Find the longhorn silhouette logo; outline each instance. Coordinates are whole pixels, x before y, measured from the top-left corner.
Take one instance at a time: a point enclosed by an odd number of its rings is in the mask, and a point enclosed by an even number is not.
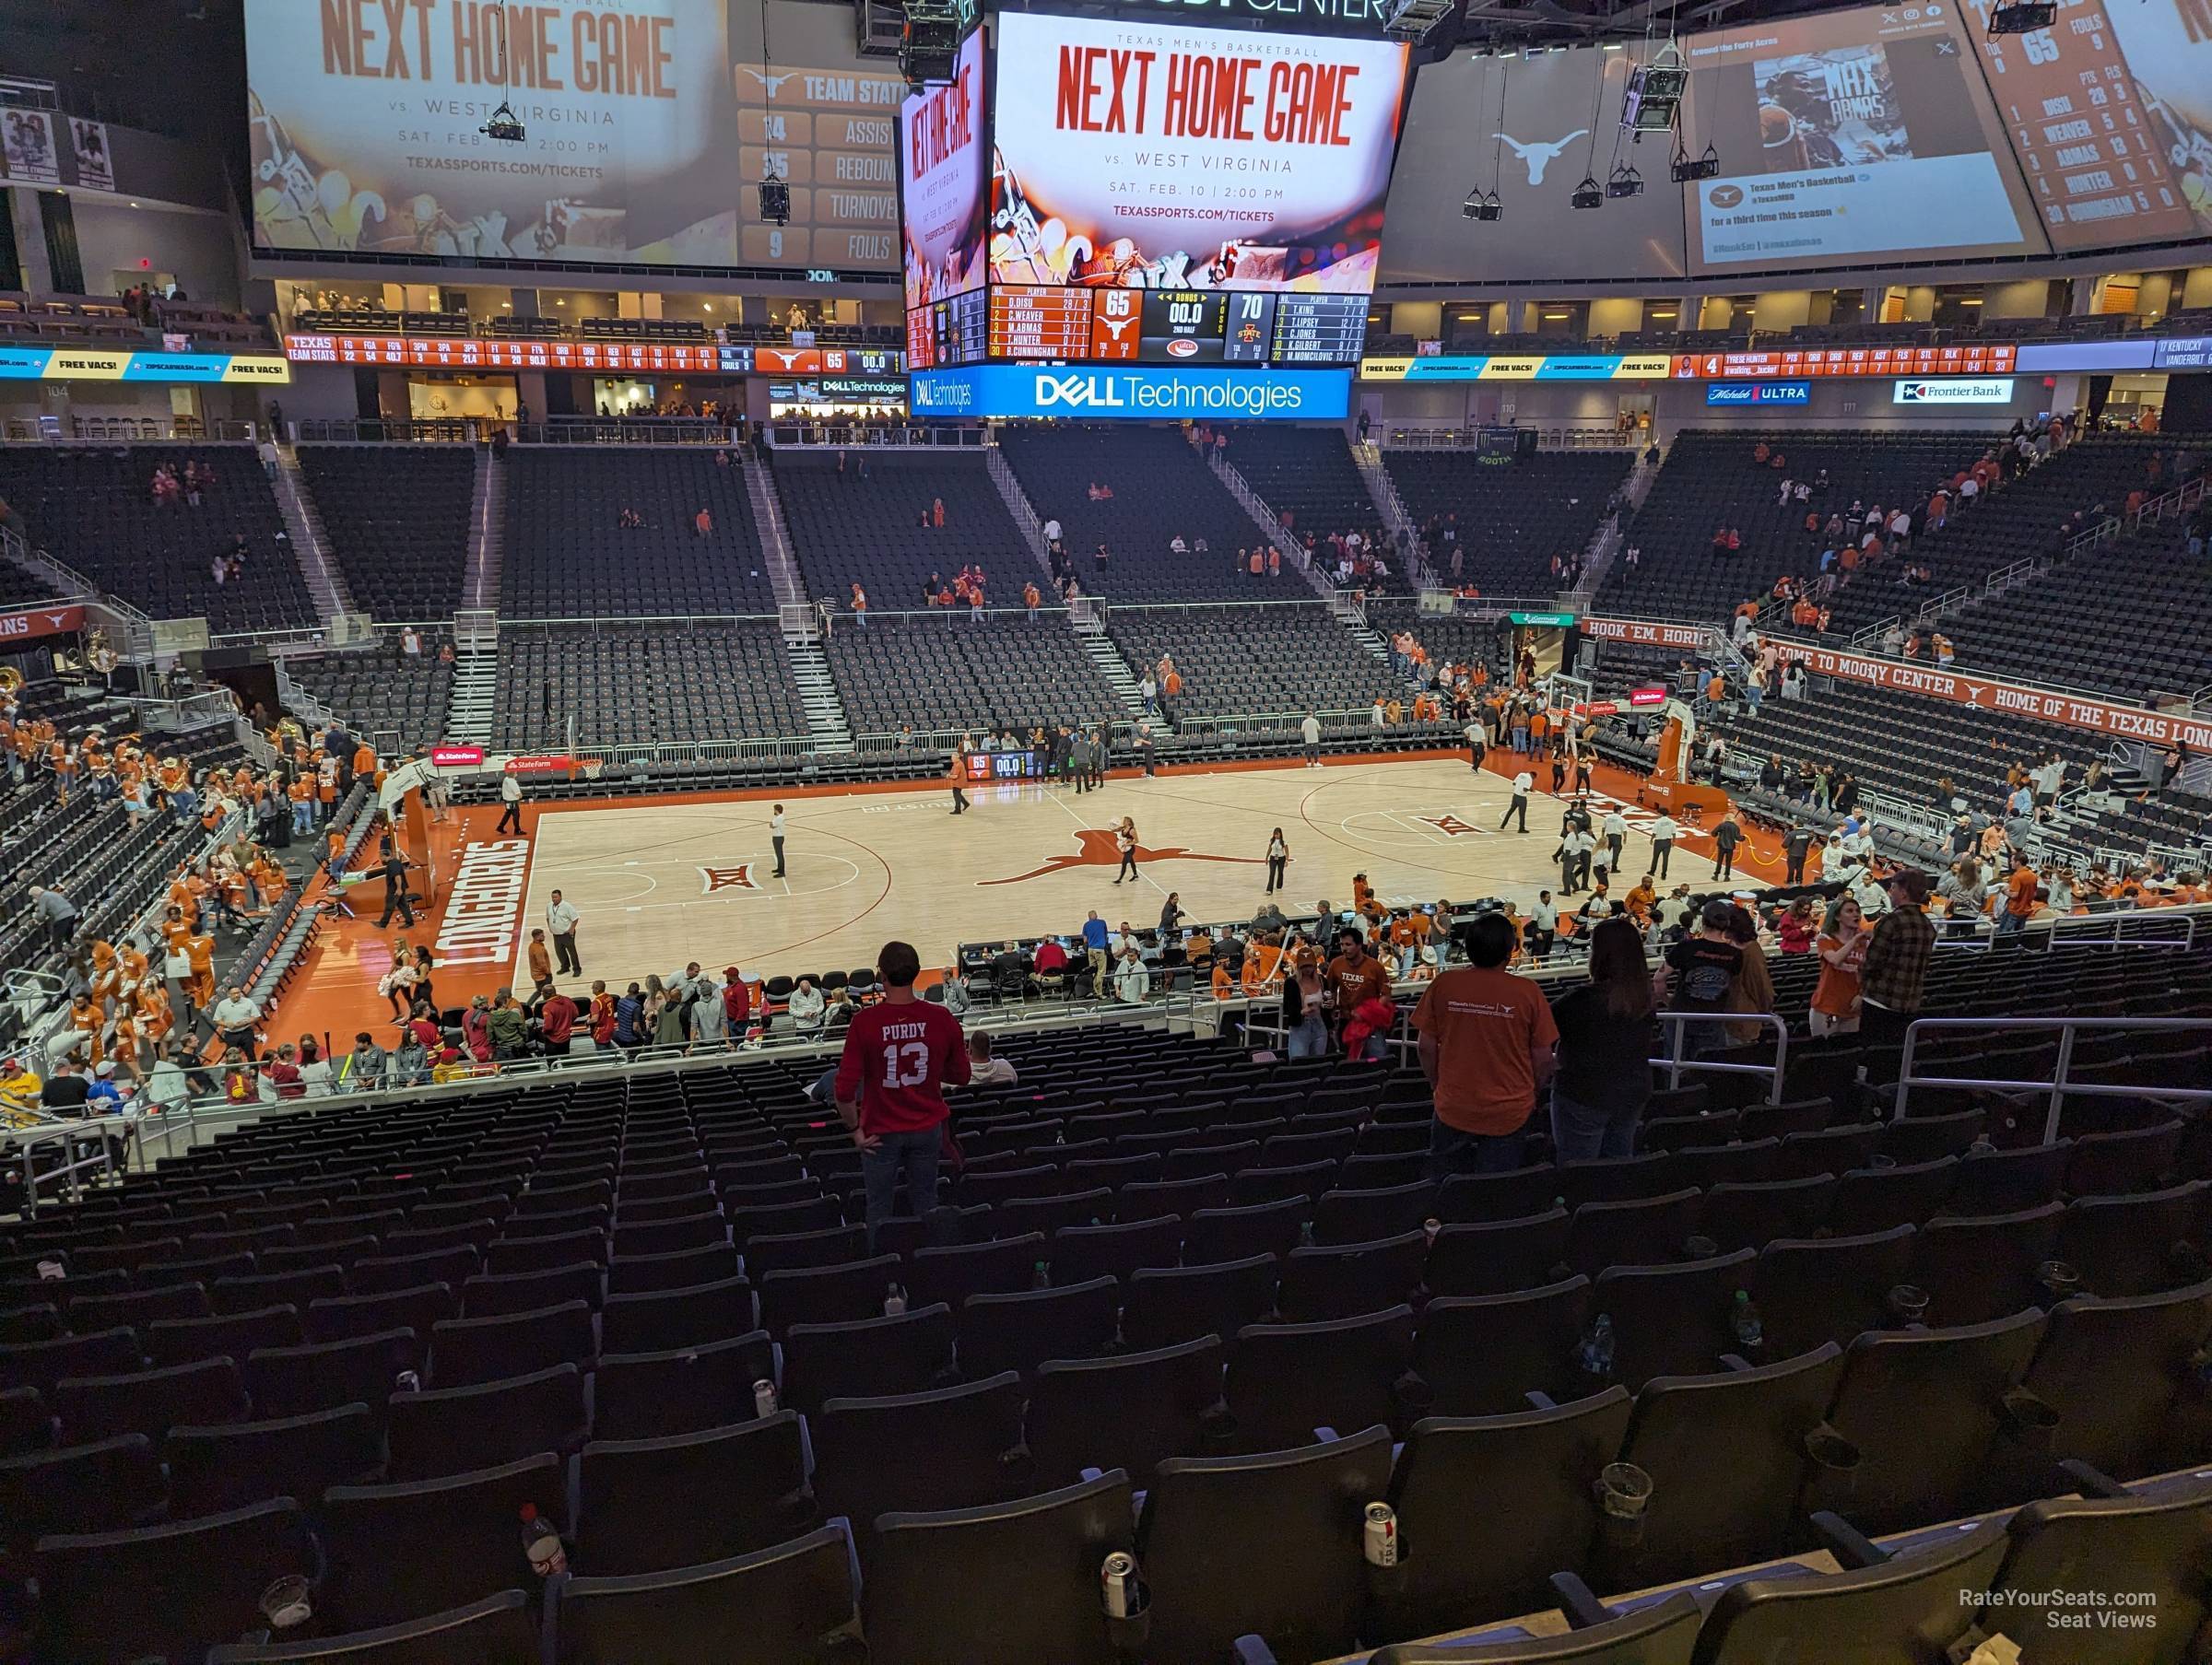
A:
[[[1533,187],[1542,184],[1547,166],[1559,157],[1572,141],[1586,135],[1588,129],[1578,129],[1555,141],[1545,143],[1524,143],[1502,133],[1494,133],[1493,136],[1513,150],[1516,156],[1526,167],[1529,185]]]

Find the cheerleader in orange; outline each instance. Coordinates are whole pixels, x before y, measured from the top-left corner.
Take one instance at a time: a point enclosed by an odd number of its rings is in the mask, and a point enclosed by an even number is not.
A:
[[[67,805],[72,786],[76,781],[78,770],[78,761],[65,742],[56,739],[48,745],[49,767],[56,779],[59,802],[64,806]]]
[[[104,940],[96,940],[90,947],[91,975],[88,980],[91,998],[104,1009],[119,995],[121,980],[119,957],[114,947]]]
[[[170,1037],[174,1025],[174,1013],[166,991],[158,979],[147,978],[138,983],[135,999],[135,1016],[137,1032],[151,1048],[158,1058],[170,1056]]]
[[[128,990],[139,986],[146,979],[148,970],[148,959],[147,955],[134,941],[127,939],[116,949],[119,988]]]
[[[135,1082],[143,1080],[140,1034],[137,1026],[135,1004],[126,1000],[121,1003],[113,1023],[111,1057],[118,1068],[127,1073]]]

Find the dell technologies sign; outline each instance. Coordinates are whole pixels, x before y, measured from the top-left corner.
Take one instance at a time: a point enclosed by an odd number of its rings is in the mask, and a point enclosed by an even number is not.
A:
[[[1811,383],[1807,381],[1751,382],[1712,382],[1707,385],[1705,404],[1709,406],[1809,406]]]
[[[1930,379],[1915,378],[1895,381],[1893,399],[1897,405],[2009,405],[2014,399],[2014,378],[1981,378],[1949,377]]]
[[[1015,365],[986,365],[912,374],[909,379],[909,412],[917,418],[1046,417],[1149,420],[1220,417],[1237,420],[1340,420],[1347,414],[1352,371],[1214,368],[1046,368]]]

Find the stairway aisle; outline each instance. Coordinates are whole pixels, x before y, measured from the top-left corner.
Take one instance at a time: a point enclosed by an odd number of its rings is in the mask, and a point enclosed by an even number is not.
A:
[[[462,607],[471,610],[496,610],[499,602],[504,542],[505,498],[504,465],[494,448],[483,445],[475,451],[475,475],[472,497],[468,560]]]
[[[297,565],[326,628],[341,616],[357,611],[342,572],[330,556],[321,516],[299,463],[295,448],[289,444],[278,446],[278,474],[274,485],[274,494]]]

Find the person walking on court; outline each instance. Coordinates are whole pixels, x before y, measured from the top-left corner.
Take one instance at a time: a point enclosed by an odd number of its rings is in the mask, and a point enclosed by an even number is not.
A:
[[[377,923],[380,929],[388,928],[396,910],[405,927],[412,929],[416,923],[408,893],[409,884],[407,874],[411,865],[395,847],[387,847],[379,869],[386,886],[382,911]]]
[[[912,1214],[925,1220],[935,1208],[943,1125],[949,1117],[943,1088],[970,1083],[972,1073],[960,1023],[941,1006],[916,999],[914,984],[920,971],[920,958],[912,945],[895,941],[883,944],[876,964],[885,991],[880,1002],[859,1010],[851,1020],[833,1083],[838,1113],[861,1154],[867,1247],[873,1253],[881,1226],[890,1217],[901,1178]]]
[[[1136,858],[1137,841],[1133,818],[1124,816],[1115,830],[1116,847],[1120,853],[1120,866],[1114,884],[1118,886],[1125,878],[1135,883],[1139,877]]]
[[[582,970],[576,944],[575,934],[581,915],[573,905],[567,903],[560,889],[551,891],[546,917],[547,926],[558,960],[559,970],[563,974],[580,976]]]
[[[1266,850],[1266,859],[1268,874],[1265,893],[1270,896],[1286,887],[1285,872],[1288,856],[1288,846],[1282,828],[1278,826],[1272,831]]]
[[[1725,816],[1712,831],[1717,853],[1713,876],[1717,880],[1732,877],[1735,852],[1747,836],[1740,826],[1730,814]]]
[[[1814,829],[1801,825],[1792,827],[1785,839],[1785,885],[1804,885],[1807,857],[1816,838]]]
[[[780,879],[785,877],[785,837],[786,818],[784,807],[781,803],[773,805],[771,821],[771,839],[775,859],[775,868],[771,876]]]
[[[512,831],[517,837],[525,836],[522,819],[523,792],[519,776],[511,770],[502,775],[500,794],[504,807],[494,834],[504,834]]]
[[[966,749],[959,749],[952,756],[949,776],[952,800],[951,815],[958,816],[971,807],[963,789],[967,760]]]
[[[1608,810],[1601,825],[1602,837],[1609,854],[1608,870],[1618,872],[1619,868],[1629,825],[1617,806]]]
[[[1527,814],[1533,784],[1533,775],[1524,768],[1514,776],[1512,785],[1512,795],[1507,808],[1500,823],[1500,831],[1518,816],[1520,833],[1527,833]]]
[[[1315,714],[1309,710],[1300,722],[1300,733],[1304,752],[1305,767],[1321,768],[1320,751],[1322,733],[1321,726]]]
[[[1663,879],[1667,876],[1672,850],[1680,829],[1678,824],[1668,815],[1663,813],[1650,829],[1653,847],[1645,877],[1655,875]]]
[[[1481,770],[1487,751],[1487,732],[1478,721],[1470,721],[1463,731],[1468,745],[1472,771],[1477,772]]]

